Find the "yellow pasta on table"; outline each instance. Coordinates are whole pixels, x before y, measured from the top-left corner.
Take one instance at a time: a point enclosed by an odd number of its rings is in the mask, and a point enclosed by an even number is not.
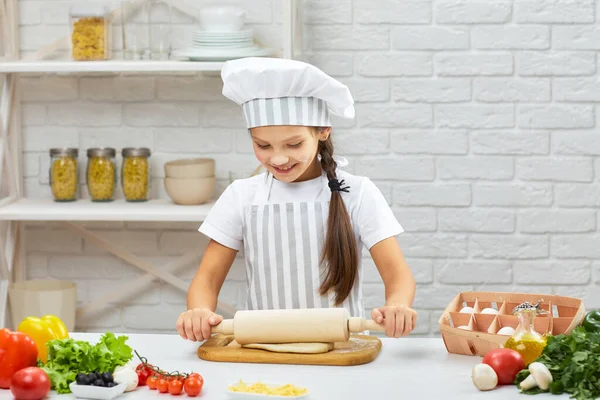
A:
[[[255,383],[246,383],[241,380],[237,384],[229,386],[229,390],[233,392],[254,393],[258,394],[282,396],[300,396],[308,393],[308,389],[289,384],[284,384],[276,386],[266,384],[259,381]]]

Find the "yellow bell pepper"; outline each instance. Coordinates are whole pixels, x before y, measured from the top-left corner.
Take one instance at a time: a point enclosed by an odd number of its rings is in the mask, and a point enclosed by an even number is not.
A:
[[[27,334],[34,340],[38,349],[38,357],[42,362],[46,363],[48,350],[45,344],[50,340],[67,338],[69,337],[67,329],[63,322],[56,316],[48,314],[40,318],[32,316],[25,318],[19,325],[17,330]]]

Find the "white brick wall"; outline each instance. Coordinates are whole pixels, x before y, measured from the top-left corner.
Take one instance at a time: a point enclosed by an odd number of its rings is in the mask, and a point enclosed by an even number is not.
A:
[[[349,171],[369,176],[379,187],[407,232],[399,239],[418,283],[415,305],[420,314],[416,335],[438,335],[437,320],[448,301],[461,290],[499,290],[553,293],[583,297],[588,308],[600,306],[600,216],[596,210],[600,205],[600,140],[596,131],[600,83],[596,77],[600,32],[595,16],[600,10],[594,0],[396,1],[345,0],[341,1],[306,0],[305,43],[306,59],[349,85],[356,99],[357,121],[335,121],[336,151],[350,158]],[[156,195],[165,196],[161,181],[165,160],[202,154],[217,159],[218,191],[222,191],[230,177],[247,175],[256,167],[239,108],[223,99],[219,77],[184,75],[96,76],[35,76],[22,79],[25,179],[28,196],[48,197],[48,147],[77,145],[83,153],[90,146],[147,146],[152,148]],[[72,279],[78,284],[79,304],[94,300],[143,273],[71,233],[47,224],[32,223],[27,230],[28,277]],[[106,307],[97,315],[78,321],[78,330],[173,331],[176,317],[184,308],[186,294],[165,284],[156,283],[142,293]],[[84,225],[105,238],[115,241],[146,261],[163,266],[194,246],[205,247],[206,239],[196,232],[197,224],[159,223],[92,223]],[[20,0],[21,46],[24,55],[66,33],[68,2]],[[250,20],[261,39],[278,45],[282,6],[275,0],[247,3]],[[376,268],[365,251],[365,298],[367,308],[383,305],[384,290]],[[242,306],[244,285],[243,259],[240,255],[232,267],[220,299]],[[177,44],[186,43],[194,28],[190,19],[178,14],[176,20]],[[200,259],[176,272],[181,279],[191,280]]]

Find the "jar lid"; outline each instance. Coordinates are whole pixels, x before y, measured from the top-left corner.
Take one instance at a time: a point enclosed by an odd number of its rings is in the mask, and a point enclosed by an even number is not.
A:
[[[79,152],[77,148],[51,148],[50,151],[50,156],[69,156],[78,157]]]
[[[87,150],[87,156],[90,157],[115,157],[117,151],[113,148],[106,148],[102,147],[100,148],[91,148]]]
[[[79,2],[72,5],[70,9],[70,16],[75,17],[106,17],[110,12],[109,6],[104,5],[85,2]]]
[[[122,156],[125,157],[148,157],[152,154],[151,153],[150,149],[146,148],[134,148],[128,147],[130,148],[124,148],[122,151]]]

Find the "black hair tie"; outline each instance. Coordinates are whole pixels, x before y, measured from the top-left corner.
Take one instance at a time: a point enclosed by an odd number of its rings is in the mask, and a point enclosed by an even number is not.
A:
[[[335,178],[329,180],[328,185],[332,192],[337,191],[349,192],[349,186],[343,186],[344,184],[344,180],[339,181]]]

